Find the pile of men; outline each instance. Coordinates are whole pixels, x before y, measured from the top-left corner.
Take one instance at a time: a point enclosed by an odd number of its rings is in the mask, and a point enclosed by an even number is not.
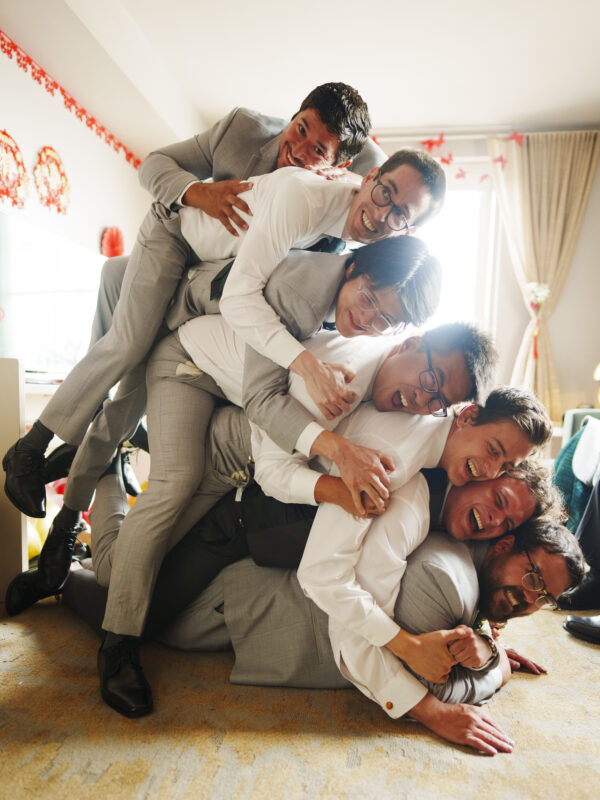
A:
[[[45,482],[69,469],[63,508],[55,518],[35,569],[16,576],[7,590],[6,610],[15,615],[44,597],[63,592],[65,602],[103,631],[98,660],[102,698],[119,713],[135,718],[153,711],[152,692],[140,664],[140,642],[150,636],[190,650],[235,649],[234,682],[319,688],[354,685],[393,718],[409,715],[447,739],[489,753],[510,752],[513,743],[480,706],[519,668],[541,669],[498,642],[497,627],[510,618],[557,605],[557,597],[580,582],[585,564],[575,538],[562,525],[562,505],[546,471],[530,457],[548,441],[552,427],[543,405],[524,390],[494,386],[495,347],[487,334],[464,322],[400,336],[406,326],[420,327],[435,312],[440,296],[441,266],[412,232],[441,210],[445,193],[445,175],[433,157],[404,149],[387,158],[371,138],[367,106],[354,89],[338,82],[311,91],[289,123],[238,107],[207,132],[150,154],[140,167],[140,181],[154,199],[129,258],[112,259],[104,266],[90,351],[71,371],[33,427],[4,457],[7,495],[25,515],[45,516]],[[129,511],[121,444],[144,439],[140,421],[146,412],[151,466],[147,488]],[[93,571],[71,567],[81,518],[96,494],[91,514]],[[55,434],[68,444],[45,456]]]

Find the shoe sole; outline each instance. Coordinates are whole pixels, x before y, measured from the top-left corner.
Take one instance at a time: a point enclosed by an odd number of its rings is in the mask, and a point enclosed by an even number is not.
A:
[[[153,702],[149,707],[131,711],[127,711],[120,707],[111,700],[111,696],[101,687],[100,691],[102,698],[107,705],[118,713],[129,718],[139,718],[148,715],[153,712]]]

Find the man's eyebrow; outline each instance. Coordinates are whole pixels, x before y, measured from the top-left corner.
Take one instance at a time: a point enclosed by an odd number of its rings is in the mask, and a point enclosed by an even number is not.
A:
[[[300,118],[303,125],[309,130],[310,130],[310,126],[306,118],[304,117],[302,117]]]

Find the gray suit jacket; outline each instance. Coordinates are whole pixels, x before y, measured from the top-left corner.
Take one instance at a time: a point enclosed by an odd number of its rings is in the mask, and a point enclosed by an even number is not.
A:
[[[295,338],[301,341],[308,338],[318,331],[335,302],[339,287],[344,277],[344,268],[348,256],[293,250],[277,268],[266,285],[264,292],[265,298],[278,314],[282,322]],[[243,399],[244,409],[249,419],[260,427],[283,449],[291,453],[301,432],[314,419],[304,406],[288,394],[288,370],[284,368],[247,346],[245,356],[243,383]]]
[[[344,277],[344,268],[348,256],[297,250],[292,250],[276,269],[266,285],[264,292],[265,298],[278,314],[282,322],[295,338],[302,341],[318,331],[335,301],[339,286]],[[246,350],[243,380],[243,393],[244,407],[249,419],[264,429],[281,448],[291,453],[300,433],[314,418],[297,400],[288,395],[288,371],[248,346]],[[218,312],[218,300],[210,300],[210,282],[227,261],[201,263],[191,279],[181,284],[166,317],[169,328],[174,329],[187,320],[199,315]]]
[[[212,178],[216,181],[238,178],[243,179],[271,172],[276,168],[281,133],[288,121],[279,118],[266,116],[245,108],[237,107],[210,129],[189,139],[152,152],[142,163],[139,169],[140,183],[156,200],[172,210],[178,209],[177,200],[189,183]],[[362,151],[355,159],[351,169],[364,176],[375,166],[381,165],[386,159],[386,154],[369,138]]]
[[[190,650],[220,649],[230,642],[233,647],[236,661],[231,676],[232,683],[319,688],[341,688],[349,685],[337,670],[329,642],[327,616],[303,594],[293,570],[258,567],[249,558],[228,566],[161,637],[167,644]],[[395,617],[398,624],[415,634],[472,623],[476,615],[479,587],[475,564],[468,547],[444,534],[432,533],[409,558],[397,603]],[[445,702],[482,703],[494,693],[497,682],[488,669],[478,673],[455,666],[447,684],[432,684],[420,679],[431,692]]]

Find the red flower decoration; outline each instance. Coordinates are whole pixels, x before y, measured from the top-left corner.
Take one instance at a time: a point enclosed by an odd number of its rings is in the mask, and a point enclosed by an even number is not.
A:
[[[52,147],[43,147],[40,151],[37,163],[34,168],[34,178],[39,198],[42,204],[49,208],[54,205],[58,213],[65,214],[69,201],[70,190],[62,161],[57,152]]]
[[[14,207],[23,208],[29,183],[29,179],[25,168],[21,152],[17,144],[6,131],[0,131],[0,198],[8,198]]]
[[[122,231],[118,227],[113,226],[104,229],[101,239],[101,253],[108,258],[122,255],[124,251],[124,243]]]

